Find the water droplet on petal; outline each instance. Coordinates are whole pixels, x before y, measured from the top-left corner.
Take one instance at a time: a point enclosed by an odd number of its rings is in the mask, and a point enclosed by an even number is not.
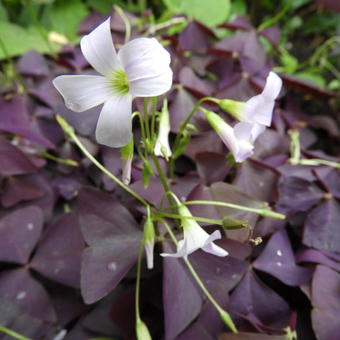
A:
[[[24,291],[22,291],[18,293],[16,297],[17,300],[21,300],[25,298],[26,296],[26,292]]]
[[[233,274],[232,277],[232,279],[237,279],[238,275],[237,274]]]
[[[107,269],[110,271],[115,271],[117,268],[117,264],[115,262],[111,262],[107,265]]]
[[[282,256],[282,251],[281,250],[277,250],[277,252],[276,252],[278,256]]]
[[[281,262],[277,262],[277,266],[281,267],[282,265],[282,263]]]
[[[32,223],[28,223],[27,225],[27,229],[30,230],[30,231],[34,229],[34,224]]]

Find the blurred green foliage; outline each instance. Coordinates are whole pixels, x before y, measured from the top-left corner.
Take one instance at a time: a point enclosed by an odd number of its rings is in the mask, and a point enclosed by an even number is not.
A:
[[[55,54],[60,48],[62,43],[77,44],[80,38],[77,33],[78,26],[90,12],[97,11],[103,14],[109,14],[112,10],[113,4],[117,4],[121,7],[131,12],[136,12],[139,17],[138,24],[141,28],[143,24],[156,26],[165,22],[171,22],[174,15],[183,14],[190,20],[194,19],[210,27],[219,39],[227,38],[234,31],[216,27],[220,24],[225,23],[239,15],[248,16],[259,31],[274,25],[278,26],[281,31],[279,46],[273,47],[269,41],[263,37],[259,37],[267,53],[272,55],[277,62],[276,71],[296,76],[309,81],[322,88],[334,91],[340,90],[339,54],[340,36],[340,18],[339,14],[325,10],[321,10],[313,0],[263,0],[259,2],[247,0],[92,0],[0,0],[0,60],[21,55],[31,49],[48,54]],[[168,28],[168,34],[177,34],[186,27],[187,21],[170,24]],[[152,11],[145,14],[149,7]]]

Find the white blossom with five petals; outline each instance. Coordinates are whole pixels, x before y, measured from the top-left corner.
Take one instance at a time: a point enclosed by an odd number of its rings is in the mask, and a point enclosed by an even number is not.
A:
[[[184,204],[180,204],[178,208],[179,213],[181,216],[181,223],[183,230],[184,238],[178,242],[177,248],[177,252],[172,254],[170,253],[162,253],[161,256],[166,257],[184,257],[186,260],[188,255],[194,252],[199,249],[201,249],[206,252],[220,257],[223,257],[228,255],[227,251],[212,242],[221,238],[221,233],[218,229],[211,234],[209,234],[194,220],[186,218],[189,217],[193,217],[190,211]]]
[[[231,152],[237,162],[242,162],[254,153],[254,144],[259,135],[265,131],[266,127],[271,125],[273,109],[275,104],[275,100],[279,94],[282,86],[282,81],[280,77],[271,71],[267,77],[264,89],[260,94],[252,97],[246,102],[239,102],[227,99],[219,101],[220,107],[232,113],[232,115],[241,121],[232,127],[216,114],[210,111],[205,112],[206,118],[211,125]]]
[[[110,25],[110,17],[90,33],[82,38],[80,44],[82,52],[89,63],[100,75],[63,75],[53,79],[53,84],[63,97],[68,108],[77,112],[81,112],[96,106],[103,104],[96,129],[96,138],[99,143],[112,147],[120,147],[125,145],[130,141],[132,133],[132,123],[131,119],[132,101],[134,97],[149,97],[158,96],[168,91],[172,83],[172,71],[170,67],[170,55],[156,39],[143,37],[132,40],[127,43],[116,53],[111,34]]]

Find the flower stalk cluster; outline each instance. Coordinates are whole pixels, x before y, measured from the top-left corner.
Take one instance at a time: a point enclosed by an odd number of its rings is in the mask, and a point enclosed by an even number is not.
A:
[[[118,178],[93,157],[83,145],[72,127],[61,117],[57,115],[57,120],[65,133],[96,166],[141,203],[146,208],[147,214],[144,225],[144,232],[139,251],[137,266],[136,293],[136,333],[138,339],[151,339],[150,331],[140,317],[139,304],[142,254],[145,249],[148,270],[153,268],[154,246],[158,237],[155,227],[155,222],[161,222],[177,248],[176,253],[162,253],[162,257],[173,257],[182,258],[199,286],[220,314],[221,318],[233,332],[237,330],[229,314],[219,305],[206,288],[189,261],[189,255],[199,249],[217,256],[224,257],[228,255],[228,251],[213,242],[223,237],[219,228],[209,235],[197,222],[202,221],[228,228],[241,227],[249,228],[248,224],[242,221],[229,221],[225,216],[219,220],[206,219],[193,216],[187,206],[193,204],[218,205],[236,209],[254,212],[266,217],[282,219],[284,216],[273,211],[265,205],[259,209],[252,208],[224,202],[208,201],[181,202],[171,191],[171,185],[158,158],[163,156],[168,165],[170,177],[174,176],[174,161],[183,151],[190,137],[189,125],[191,119],[197,110],[201,109],[205,114],[206,119],[232,153],[237,162],[242,162],[253,154],[255,140],[270,124],[275,101],[281,89],[281,79],[271,71],[268,76],[262,93],[251,98],[246,102],[239,102],[228,99],[202,98],[182,123],[171,149],[169,141],[170,127],[170,118],[166,99],[163,100],[162,109],[157,113],[157,98],[168,91],[172,84],[172,72],[170,66],[170,55],[162,45],[154,38],[139,38],[129,41],[117,53],[113,45],[110,28],[110,17],[82,39],[80,45],[83,53],[90,65],[97,71],[99,75],[63,75],[54,79],[53,84],[63,97],[68,108],[74,111],[81,112],[96,106],[103,104],[96,130],[96,137],[98,142],[107,146],[120,148],[122,167],[122,181]],[[166,210],[153,205],[128,186],[131,180],[131,170],[136,150],[144,165],[143,176],[144,185],[148,184],[149,178],[156,171],[170,204]],[[206,101],[213,101],[239,121],[233,128],[214,112],[206,110],[202,105]],[[141,141],[137,143],[135,148],[132,130],[132,118],[138,115],[141,132]],[[135,112],[132,116],[132,103],[135,97],[144,97],[144,113]],[[174,231],[165,219],[172,218],[183,236],[179,242]]]

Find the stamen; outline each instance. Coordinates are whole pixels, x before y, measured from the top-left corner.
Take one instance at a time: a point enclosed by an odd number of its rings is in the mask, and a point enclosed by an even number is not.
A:
[[[114,91],[119,94],[121,95],[125,94],[129,92],[129,85],[127,77],[125,71],[121,69],[116,69],[118,70],[115,70],[111,79],[111,85]]]

